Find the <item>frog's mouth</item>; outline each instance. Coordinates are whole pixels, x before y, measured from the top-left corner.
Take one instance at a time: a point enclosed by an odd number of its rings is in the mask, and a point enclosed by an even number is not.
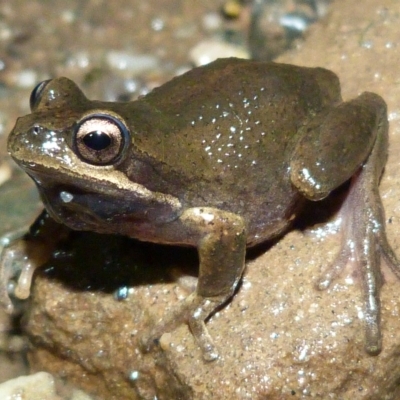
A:
[[[128,219],[131,224],[140,224],[146,221],[146,213],[138,202],[128,202],[123,199],[92,192],[83,192],[75,188],[63,185],[61,186],[56,186],[49,190],[43,187],[39,187],[42,199],[46,208],[54,219],[69,226],[74,229],[81,230],[92,230],[105,233],[113,233],[118,229],[118,225],[123,221],[127,223]]]
[[[80,168],[60,168],[60,166],[54,166],[31,165],[27,163],[19,161],[19,164],[35,182],[38,187],[66,186],[90,193],[95,193],[99,195],[111,196],[113,200],[121,198],[125,201],[143,202],[150,206],[153,204],[168,204],[172,211],[178,212],[182,209],[182,205],[177,197],[164,193],[151,191],[141,184],[131,181],[123,172],[113,168],[112,166],[103,167],[93,166],[87,166],[83,173]]]
[[[169,200],[148,191],[151,196],[143,196],[143,193],[130,190],[123,186],[118,186],[106,181],[101,182],[94,179],[86,179],[69,174],[64,175],[57,171],[53,172],[46,168],[32,168],[24,166],[24,169],[33,180],[38,188],[45,207],[51,216],[57,221],[66,225],[75,230],[92,230],[103,233],[121,233],[121,225],[131,226],[130,231],[136,226],[148,223],[155,224],[161,224],[175,220],[179,215],[180,207],[176,208]]]

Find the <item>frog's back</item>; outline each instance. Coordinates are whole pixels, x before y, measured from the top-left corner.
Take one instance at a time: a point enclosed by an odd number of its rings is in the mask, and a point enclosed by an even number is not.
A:
[[[250,218],[260,207],[268,213],[265,220],[271,220],[283,212],[289,212],[296,195],[289,180],[288,169],[293,143],[299,127],[306,119],[334,103],[340,101],[340,90],[338,80],[334,74],[324,69],[311,69],[273,63],[253,62],[234,59],[221,59],[205,67],[194,69],[158,88],[138,102],[140,107],[148,108],[147,117],[150,121],[139,125],[149,127],[136,133],[135,139],[140,150],[162,162],[164,171],[170,169],[185,176],[186,186],[178,196],[190,206],[207,205],[230,210]]]

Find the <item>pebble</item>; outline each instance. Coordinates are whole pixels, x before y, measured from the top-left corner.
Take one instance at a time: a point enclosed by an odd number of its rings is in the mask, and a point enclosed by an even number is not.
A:
[[[60,399],[55,392],[54,378],[49,374],[44,372],[40,372],[33,375],[23,376],[10,380],[0,384],[0,398],[4,400],[20,399],[21,400],[56,400]]]
[[[205,30],[210,31],[216,31],[222,28],[223,22],[222,18],[218,13],[214,12],[210,12],[210,13],[205,14],[202,19],[202,25]]]
[[[13,379],[12,379],[0,384],[0,399],[5,400],[63,400],[56,392],[54,376],[46,372],[39,372],[32,375],[23,376]],[[78,390],[74,390],[71,397],[68,398],[71,400],[91,400],[91,397],[84,393]]]
[[[122,70],[126,70],[134,75],[138,75],[149,71],[157,68],[159,64],[158,58],[152,55],[148,54],[134,54],[122,51],[111,51],[107,53],[106,58],[107,63],[110,68]]]
[[[240,58],[246,59],[250,58],[250,54],[245,48],[238,45],[231,44],[223,42],[224,41],[213,39],[215,40],[205,40],[200,42],[194,47],[190,51],[189,57],[195,66],[205,65],[219,58],[235,57]]]
[[[37,75],[36,71],[30,69],[26,69],[21,71],[16,75],[16,83],[15,81],[16,86],[17,86],[21,88],[30,88],[34,86],[37,80]]]

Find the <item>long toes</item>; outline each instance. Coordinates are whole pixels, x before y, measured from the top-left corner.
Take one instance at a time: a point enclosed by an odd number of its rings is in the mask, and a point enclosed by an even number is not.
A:
[[[13,314],[15,309],[13,304],[10,298],[6,289],[2,290],[1,289],[0,298],[0,307],[8,314]]]

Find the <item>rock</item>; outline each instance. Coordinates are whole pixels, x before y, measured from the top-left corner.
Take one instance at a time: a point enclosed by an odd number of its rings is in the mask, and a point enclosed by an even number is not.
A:
[[[45,372],[38,372],[32,375],[22,376],[12,379],[0,384],[0,398],[3,400],[91,400],[91,397],[79,390],[65,387],[59,383],[58,388],[62,393],[62,395],[57,393],[55,381],[54,377],[50,374]]]
[[[195,66],[199,66],[204,65],[216,60],[218,58],[227,58],[229,57],[244,58],[246,59],[250,57],[249,54],[245,48],[241,46],[227,43],[220,40],[203,40],[190,50],[190,58]]]
[[[54,379],[49,373],[43,372],[39,372],[33,375],[19,377],[0,384],[0,398],[4,400],[20,399],[21,400],[62,400],[55,392]]]
[[[110,50],[106,56],[106,61],[110,68],[120,69],[124,70],[128,70],[131,74],[136,75],[143,73],[149,70],[154,70],[158,68],[159,60],[155,56],[147,54],[133,54],[126,52],[122,51]]]

